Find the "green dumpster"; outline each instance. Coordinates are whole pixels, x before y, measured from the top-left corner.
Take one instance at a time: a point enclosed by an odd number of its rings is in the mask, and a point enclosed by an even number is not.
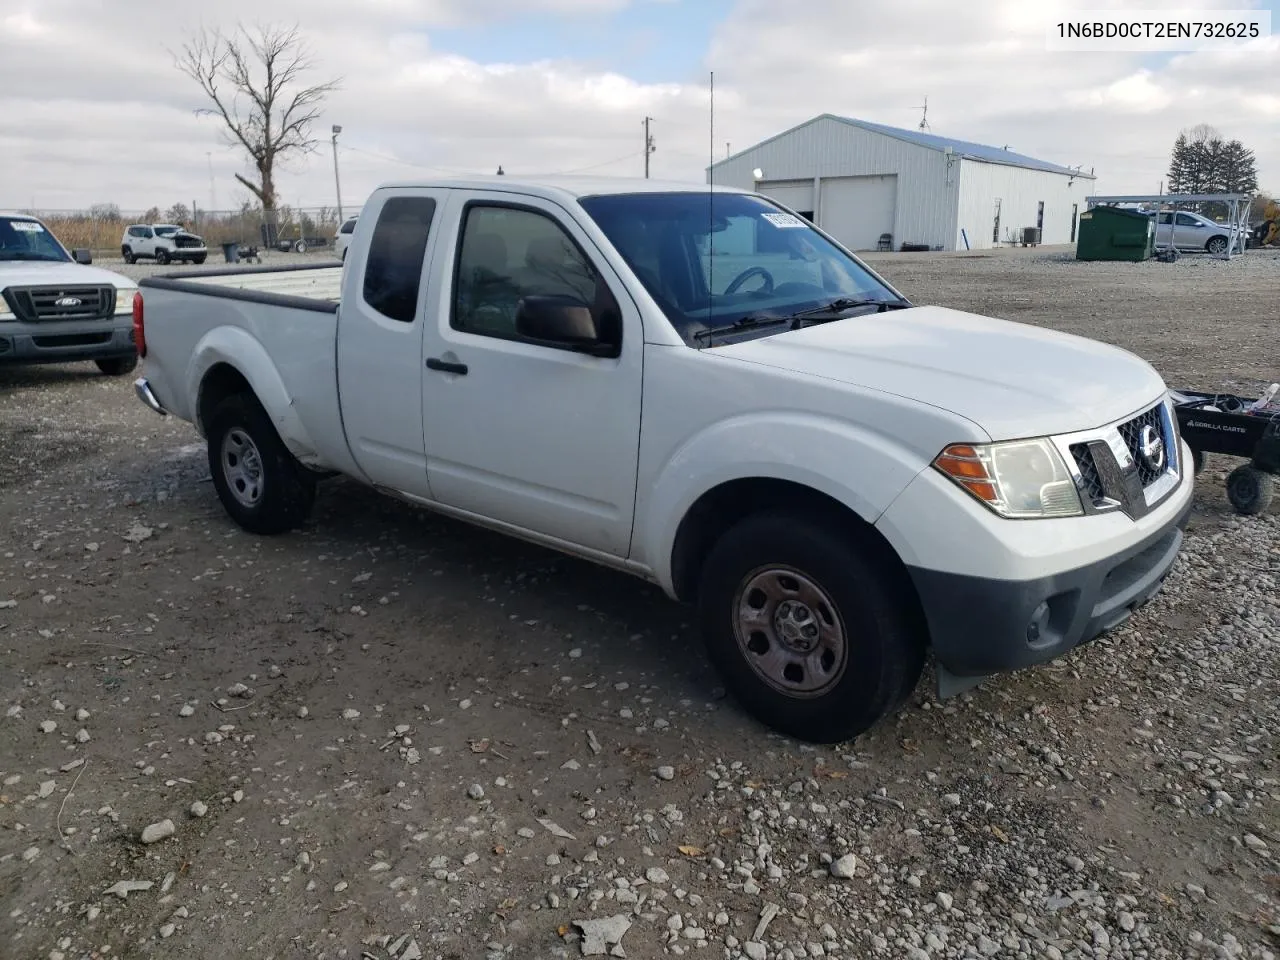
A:
[[[1081,213],[1077,245],[1077,260],[1143,261],[1153,256],[1155,243],[1155,218],[1139,211],[1101,205]]]

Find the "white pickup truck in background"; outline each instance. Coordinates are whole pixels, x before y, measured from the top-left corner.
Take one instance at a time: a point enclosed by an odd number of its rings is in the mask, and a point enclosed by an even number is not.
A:
[[[344,265],[144,278],[135,323],[144,372],[135,389],[148,407],[193,422],[206,438],[214,485],[229,515],[250,532],[281,533],[306,521],[320,475],[336,472],[416,503],[629,572],[698,607],[708,652],[738,700],[767,725],[803,739],[832,743],[859,734],[899,706],[914,688],[931,651],[944,697],[988,675],[1048,661],[1111,629],[1158,590],[1178,554],[1194,478],[1164,382],[1146,362],[1114,346],[1002,320],[912,303],[850,253],[793,212],[755,193],[649,180],[553,179],[530,181],[504,176],[385,185],[364,206]]]
[[[133,339],[132,308],[136,287],[131,279],[91,265],[90,251],[81,249],[69,253],[41,220],[29,214],[0,214],[0,364],[32,364],[93,360],[106,375],[119,376],[132,372],[138,361]]]

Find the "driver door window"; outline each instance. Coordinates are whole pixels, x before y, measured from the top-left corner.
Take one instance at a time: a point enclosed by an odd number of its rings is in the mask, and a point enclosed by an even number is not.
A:
[[[514,207],[476,204],[466,211],[458,260],[451,327],[462,331],[506,339],[524,339],[516,332],[516,311],[521,299],[531,295],[567,296],[592,305],[608,289],[581,249],[552,218],[540,212]]]

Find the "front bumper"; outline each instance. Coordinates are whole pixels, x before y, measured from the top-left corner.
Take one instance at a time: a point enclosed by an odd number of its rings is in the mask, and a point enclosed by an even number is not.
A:
[[[48,321],[31,323],[16,321],[0,322],[0,363],[51,363],[110,358],[132,355],[136,352],[131,314],[118,314],[110,318],[78,321]]]
[[[909,567],[928,625],[937,663],[950,681],[1012,671],[1055,659],[1115,628],[1158,592],[1178,556],[1191,503],[1189,499],[1145,537],[1116,553],[1069,570],[1027,580],[1005,580]]]

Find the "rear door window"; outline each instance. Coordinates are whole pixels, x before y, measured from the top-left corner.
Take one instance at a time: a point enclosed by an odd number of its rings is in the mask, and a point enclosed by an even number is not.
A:
[[[363,286],[363,298],[368,305],[390,319],[410,324],[415,318],[429,233],[437,201],[428,197],[405,196],[389,198],[379,214],[367,253]]]

